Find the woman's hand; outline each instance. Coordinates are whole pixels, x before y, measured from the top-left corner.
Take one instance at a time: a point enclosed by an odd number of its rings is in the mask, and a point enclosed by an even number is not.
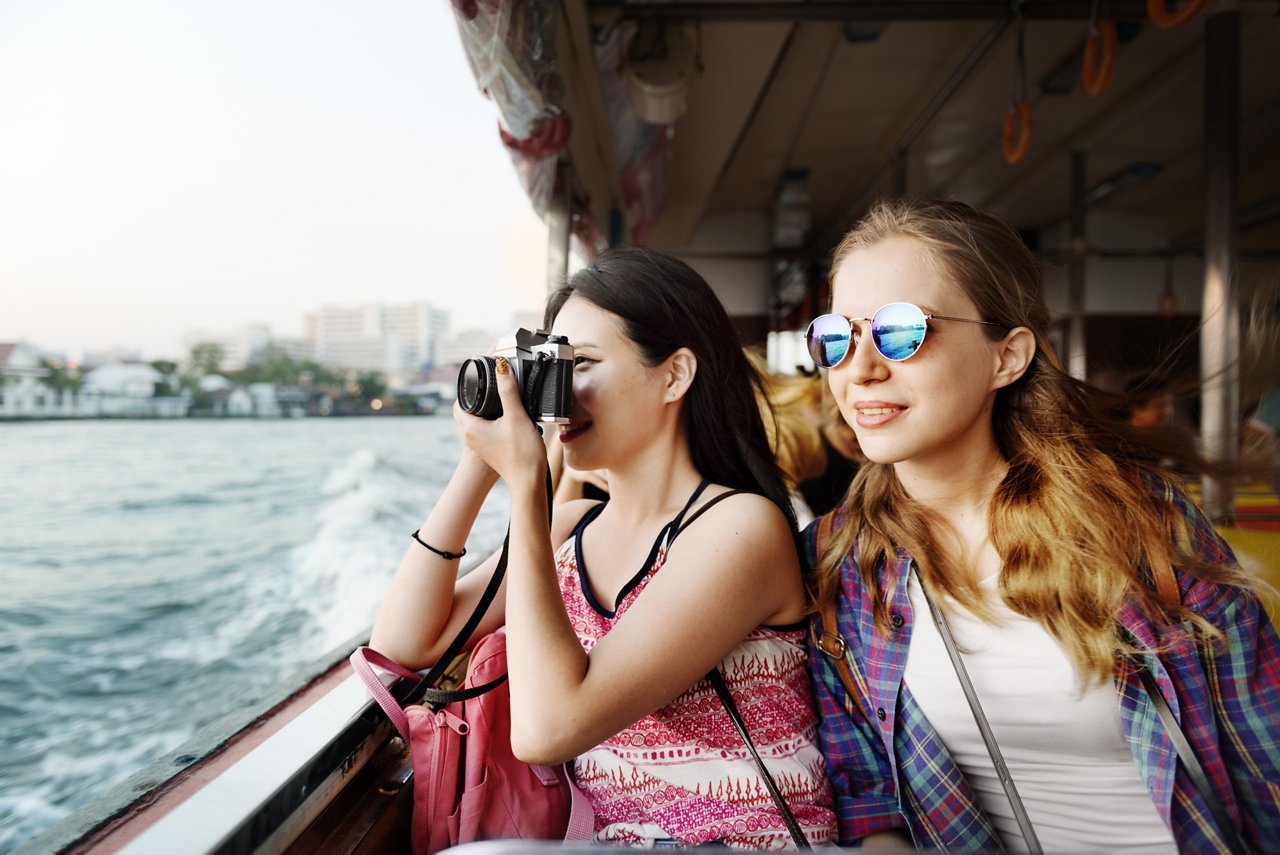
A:
[[[489,420],[463,412],[455,403],[454,414],[465,449],[495,471],[507,484],[509,489],[519,489],[530,484],[543,485],[547,463],[547,451],[539,431],[525,411],[513,370],[504,357],[498,357],[495,367],[495,379],[503,413],[497,419]]]

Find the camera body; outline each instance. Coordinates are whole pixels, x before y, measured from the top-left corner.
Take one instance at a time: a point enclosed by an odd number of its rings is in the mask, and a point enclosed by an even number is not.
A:
[[[533,421],[547,423],[568,423],[572,400],[572,382],[574,363],[574,349],[565,337],[551,334],[546,331],[519,328],[499,340],[497,351],[491,356],[480,356],[467,359],[460,367],[457,384],[457,400],[465,412],[490,420],[498,418],[503,411],[496,383],[496,359],[503,356],[514,373],[526,412]]]

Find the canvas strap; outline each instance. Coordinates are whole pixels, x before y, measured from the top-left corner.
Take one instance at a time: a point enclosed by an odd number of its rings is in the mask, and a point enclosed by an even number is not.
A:
[[[1220,839],[1233,855],[1246,855],[1252,851],[1240,835],[1226,808],[1218,797],[1203,767],[1159,688],[1157,681],[1144,661],[1135,657],[1133,664],[1139,675],[1150,700],[1176,750],[1183,767],[1194,786],[1206,803],[1218,827]],[[1165,564],[1152,570],[1152,584],[1165,602],[1181,603],[1181,594],[1176,575],[1170,565]]]
[[[1029,817],[1011,776],[969,676],[945,616],[920,580],[920,584],[935,624],[947,650],[961,686],[998,777],[1010,804],[1028,850],[1035,855],[1044,853]]]
[[[1137,661],[1136,666],[1150,699],[1175,747],[1184,769],[1207,804],[1218,827],[1221,839],[1233,855],[1246,855],[1252,851],[1239,834],[1225,807],[1218,798],[1205,772],[1174,715],[1160,691],[1155,678],[1143,662]]]
[[[1154,677],[1143,661],[1137,660],[1134,664],[1149,697],[1176,750],[1185,771],[1208,806],[1218,828],[1220,837],[1232,855],[1247,855],[1252,851],[1239,834],[1225,807],[1218,798],[1199,760],[1163,696]],[[1041,852],[1040,845],[970,680],[944,614],[921,583],[921,588],[952,662],[996,771],[1012,807],[1020,829],[1032,853]],[[1171,567],[1166,565],[1152,572],[1152,584],[1166,602],[1180,602],[1180,593],[1176,576]]]

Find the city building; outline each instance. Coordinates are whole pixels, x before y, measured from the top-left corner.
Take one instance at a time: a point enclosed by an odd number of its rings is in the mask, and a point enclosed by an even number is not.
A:
[[[247,324],[231,332],[216,332],[204,330],[192,330],[183,335],[183,345],[188,353],[199,344],[215,344],[222,348],[223,358],[219,368],[224,371],[239,371],[253,364],[261,364],[287,341],[274,338],[269,327],[264,324]]]
[[[355,371],[376,371],[386,375],[389,383],[403,382],[441,361],[439,351],[441,339],[448,328],[449,314],[424,303],[394,306],[368,304],[352,307],[325,306],[307,318],[307,328],[317,361],[327,366]]]

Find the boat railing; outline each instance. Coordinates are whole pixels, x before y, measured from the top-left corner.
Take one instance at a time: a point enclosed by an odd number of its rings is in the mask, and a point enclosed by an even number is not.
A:
[[[17,849],[15,855],[112,851],[138,855],[187,853],[330,852],[407,852],[412,801],[411,771],[406,748],[345,659],[364,637],[334,649],[290,685],[293,689],[263,710],[229,716]],[[412,681],[394,681],[388,674],[387,681],[398,698],[407,693]]]

